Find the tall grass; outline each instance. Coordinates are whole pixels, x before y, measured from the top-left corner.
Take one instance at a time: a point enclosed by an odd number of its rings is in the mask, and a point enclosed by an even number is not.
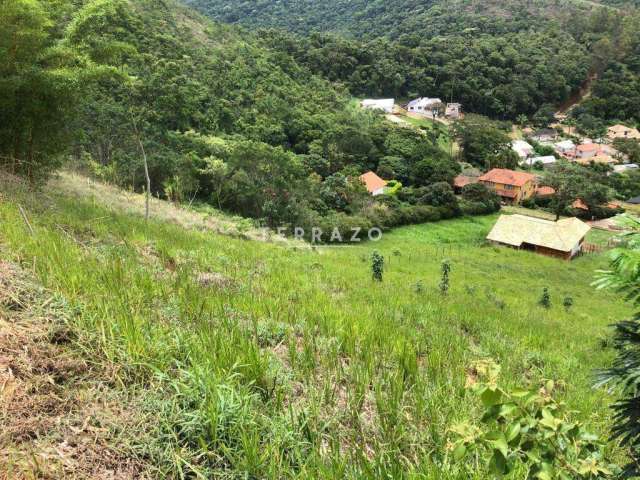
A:
[[[603,256],[582,257],[570,263],[513,250],[484,245],[482,241],[496,217],[464,219],[398,229],[379,242],[345,248],[293,249],[230,238],[113,212],[96,203],[78,201],[55,195],[36,202],[29,194],[15,195],[27,208],[36,235],[30,236],[14,202],[0,203],[0,252],[35,270],[45,285],[63,294],[77,311],[74,321],[83,343],[100,360],[118,365],[120,382],[153,391],[147,407],[157,412],[158,424],[153,426],[156,446],[139,446],[159,466],[158,476],[248,478],[457,478],[460,474],[446,460],[447,429],[453,422],[477,416],[475,401],[464,389],[468,368],[477,358],[492,357],[502,364],[505,381],[512,386],[532,386],[549,377],[561,381],[564,398],[595,431],[605,432],[609,417],[607,393],[590,389],[592,369],[605,365],[610,357],[607,325],[630,312],[628,308],[607,292],[596,292],[589,286],[594,270],[607,264]],[[384,282],[372,281],[368,259],[374,248],[385,256]],[[438,291],[441,263],[446,257],[452,264],[449,294],[444,298]],[[547,310],[536,304],[544,286],[550,289],[553,307]],[[566,312],[561,303],[565,295],[574,298],[574,307]]]

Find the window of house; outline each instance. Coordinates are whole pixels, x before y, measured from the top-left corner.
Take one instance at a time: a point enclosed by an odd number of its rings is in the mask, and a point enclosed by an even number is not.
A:
[[[507,185],[509,184],[505,185],[505,190],[513,190],[514,188],[514,186],[512,185]]]

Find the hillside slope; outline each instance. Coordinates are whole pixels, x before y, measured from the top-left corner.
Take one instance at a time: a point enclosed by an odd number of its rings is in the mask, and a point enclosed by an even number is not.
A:
[[[63,300],[70,313],[67,327],[93,364],[110,365],[118,383],[137,391],[154,420],[128,427],[128,448],[154,467],[155,477],[362,478],[374,471],[388,477],[489,478],[481,464],[474,473],[451,461],[447,445],[452,424],[478,420],[478,400],[463,387],[474,377],[473,362],[491,357],[501,364],[503,385],[536,389],[548,379],[558,380],[558,394],[591,430],[603,434],[609,425],[611,395],[591,387],[593,370],[608,364],[613,353],[607,325],[631,312],[612,292],[596,291],[590,285],[594,270],[606,266],[608,258],[595,254],[568,263],[527,252],[485,245],[483,241],[496,216],[463,219],[400,229],[373,243],[346,248],[296,249],[188,229],[174,223],[111,210],[111,198],[80,199],[56,188],[36,194],[0,183],[0,259],[20,263]],[[372,281],[369,257],[375,247],[386,259],[383,283]],[[442,258],[448,258],[452,266],[449,294],[442,297],[438,288]],[[551,309],[537,304],[544,286],[551,293]],[[565,296],[573,299],[571,310],[561,306]],[[524,473],[516,470],[510,478],[523,478]]]

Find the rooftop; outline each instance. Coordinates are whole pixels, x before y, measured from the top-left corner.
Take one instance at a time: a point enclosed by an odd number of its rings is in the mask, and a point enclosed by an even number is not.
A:
[[[577,146],[576,149],[577,151],[582,152],[598,151],[600,149],[600,145],[593,143],[585,143],[587,144],[582,144]]]
[[[469,184],[476,183],[478,183],[478,177],[468,176],[462,175],[458,175],[458,176],[454,178],[454,186],[458,188],[461,188]]]
[[[531,181],[535,180],[535,175],[523,172],[519,172],[507,169],[499,169],[495,168],[478,178],[482,182],[489,182],[503,184],[507,185],[522,186]]]
[[[513,215],[501,215],[491,231],[487,237],[488,240],[519,247],[523,244],[540,246],[563,252],[570,252],[584,237],[590,229],[588,225],[576,218],[561,219],[557,222],[517,214]]]
[[[613,138],[625,138],[640,139],[640,132],[638,129],[625,126],[626,125],[618,124],[608,128],[608,137]]]
[[[371,171],[369,171],[359,177],[361,181],[365,184],[365,186],[369,192],[369,193],[373,193],[378,190],[386,186],[387,182]]]

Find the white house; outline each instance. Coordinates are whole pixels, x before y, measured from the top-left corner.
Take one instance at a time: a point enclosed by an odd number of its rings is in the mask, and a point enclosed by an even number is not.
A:
[[[554,146],[555,150],[560,154],[572,154],[575,152],[576,146],[571,140],[565,140],[563,141],[557,142]]]
[[[460,118],[462,106],[460,103],[448,103],[446,106],[445,115],[447,118],[456,119]]]
[[[543,168],[547,168],[555,164],[557,161],[556,157],[552,155],[547,156],[542,156],[532,157],[525,160],[520,164],[525,166],[532,167],[538,163],[542,164]]]
[[[376,110],[380,110],[386,113],[392,113],[395,105],[395,99],[365,99],[360,102],[361,107],[367,109]]]
[[[625,164],[615,165],[614,164],[613,169],[615,173],[623,173],[627,171],[636,170],[640,167],[636,164],[632,163],[629,164]]]
[[[417,113],[426,115],[431,116],[437,116],[439,110],[443,108],[443,103],[441,99],[435,98],[422,97],[417,99],[410,101],[407,106],[407,110],[412,113]]]
[[[529,157],[534,154],[534,149],[532,145],[525,141],[521,140],[512,140],[512,148],[518,155],[521,159],[525,159]]]

